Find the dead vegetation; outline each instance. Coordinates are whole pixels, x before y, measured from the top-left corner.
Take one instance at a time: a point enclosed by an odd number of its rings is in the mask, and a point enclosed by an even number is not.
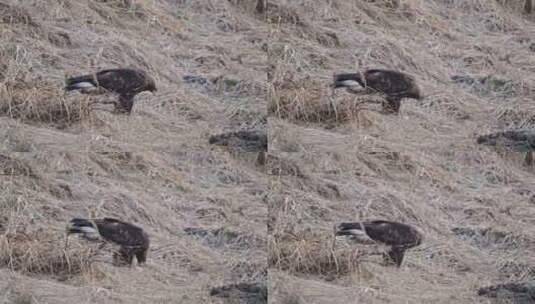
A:
[[[27,274],[49,276],[61,281],[66,280],[74,276],[84,274],[89,274],[96,271],[92,266],[91,259],[95,254],[93,250],[89,249],[73,250],[64,250],[59,240],[41,231],[29,234],[20,232],[12,233],[7,233],[0,236],[0,265],[8,268],[13,271],[21,272]]]
[[[18,160],[6,155],[0,154],[0,175],[17,176],[17,175],[28,176],[33,176],[34,174],[29,166],[22,161]]]
[[[23,8],[3,2],[0,2],[0,22],[7,24],[21,24],[33,26],[37,26],[28,12]]]
[[[529,282],[519,283],[500,284],[492,286],[485,287],[478,290],[478,294],[489,298],[493,299],[492,303],[501,303],[504,301],[511,302],[517,304],[528,304],[532,302],[535,298],[535,292],[533,284]]]
[[[535,31],[532,17],[524,12],[525,1],[344,1],[324,2],[279,0],[276,4],[297,15],[300,22],[273,22],[268,54],[270,148],[267,167],[272,176],[269,204],[269,259],[273,288],[269,291],[272,303],[339,303],[356,301],[366,303],[477,303],[488,300],[478,296],[478,288],[495,284],[529,280],[533,262],[531,258],[534,208],[529,195],[520,189],[531,188],[532,169],[524,166],[516,153],[500,153],[477,145],[477,135],[498,131],[532,127],[531,116],[533,58],[531,34]],[[426,241],[408,257],[408,263],[396,271],[383,264],[361,245],[332,248],[329,236],[333,224],[342,221],[358,221],[366,218],[393,220],[421,227]],[[334,73],[349,73],[374,68],[396,69],[415,76],[424,96],[420,101],[404,101],[399,115],[384,115],[381,111],[382,97],[338,92],[334,97],[328,87]],[[330,43],[317,38],[319,34],[335,32]],[[497,295],[497,303],[513,303],[512,298]],[[506,50],[495,46],[501,43],[507,44]],[[363,255],[353,259],[356,250]]]
[[[532,12],[533,8],[533,1],[531,0],[525,0],[524,9],[524,11],[528,14],[530,14]]]
[[[311,274],[326,279],[331,280],[338,277],[350,274],[358,269],[359,259],[358,252],[353,248],[333,248],[333,238],[322,236],[318,236],[311,232],[309,235],[301,235],[292,237],[284,240],[278,239],[276,242],[270,243],[269,249],[270,255],[269,266],[275,268],[288,271],[297,274]]]
[[[245,156],[238,159],[227,151],[210,146],[209,135],[228,130],[260,129],[266,123],[265,76],[266,56],[263,50],[268,30],[266,21],[255,11],[256,1],[181,1],[109,0],[42,2],[0,1],[0,153],[0,289],[6,301],[24,301],[64,303],[86,301],[105,303],[144,303],[178,301],[182,303],[220,303],[229,299],[210,296],[210,289],[227,284],[250,282],[266,283],[266,207],[263,201],[268,177]],[[152,239],[147,265],[142,267],[114,267],[110,250],[81,240],[65,250],[63,237],[66,222],[73,217],[114,217],[142,226]],[[118,67],[143,69],[156,79],[158,94],[138,94],[132,116],[116,115],[104,103],[110,100],[110,95],[64,94],[65,77]],[[193,226],[212,231],[222,229],[216,244],[184,235],[181,228]],[[184,75],[201,75],[210,81],[204,85],[183,82]]]
[[[383,112],[380,105],[384,104],[386,101],[380,97],[374,96],[366,96],[362,97],[347,95],[340,98],[328,97],[326,94],[328,90],[312,90],[303,89],[299,90],[280,91],[273,95],[268,110],[269,114],[277,117],[292,120],[296,122],[304,122],[332,124],[342,123],[357,120],[360,118],[359,114],[369,110],[377,112]]]
[[[268,153],[266,158],[266,162],[267,174],[280,177],[281,176],[294,176],[302,178],[306,178],[305,174],[301,170],[298,164],[293,160],[289,157],[286,157],[279,152],[275,155]]]
[[[226,299],[225,303],[239,303],[243,302],[253,304],[267,303],[268,298],[268,294],[267,287],[264,281],[259,283],[249,283],[229,284],[224,286],[216,287],[212,288],[210,293],[211,295]]]
[[[275,1],[266,1],[266,4],[257,10],[264,11],[268,22],[277,25],[287,25],[304,26],[306,25],[301,16],[297,13],[295,9],[280,3],[276,3]]]
[[[7,301],[70,303],[82,301],[140,303],[240,303],[253,299],[265,304],[265,283],[269,261],[269,298],[271,303],[479,303],[478,288],[531,279],[535,211],[531,169],[520,166],[514,155],[504,155],[476,146],[475,135],[490,130],[532,126],[534,17],[524,0],[394,1],[231,0],[153,1],[140,0],[44,1],[1,0],[0,5],[0,147],[2,151],[0,185],[0,287]],[[108,257],[96,260],[86,243],[64,252],[61,243],[65,221],[75,216],[116,217],[136,223],[146,229],[153,242],[146,268],[113,268]],[[399,270],[384,266],[357,246],[331,248],[330,229],[334,223],[372,217],[399,221],[420,226],[427,239]],[[132,117],[119,116],[91,108],[106,97],[63,96],[64,77],[112,67],[145,68],[159,83],[158,95],[138,96]],[[374,67],[398,69],[416,76],[426,98],[404,104],[400,116],[379,114],[381,99],[338,93],[334,97],[328,88],[334,72],[350,72]],[[209,135],[228,130],[253,129],[268,124],[269,152],[265,163],[270,177],[247,161],[208,145]],[[183,231],[190,226],[207,232],[206,237],[192,237]],[[453,227],[472,228],[460,237],[451,231]],[[355,248],[366,255],[355,259]],[[198,77],[188,84],[185,75]]]
[[[50,84],[45,84],[33,85],[27,84],[9,85],[9,84],[0,89],[0,115],[6,116],[26,122],[43,123],[52,125],[58,128],[62,128],[81,121],[90,117],[90,104],[88,101],[72,100],[68,100],[63,97],[63,92]]]

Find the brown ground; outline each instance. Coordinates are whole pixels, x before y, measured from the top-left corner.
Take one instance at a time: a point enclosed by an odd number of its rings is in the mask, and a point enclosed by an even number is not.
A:
[[[0,173],[0,303],[222,303],[220,297],[210,297],[210,288],[232,283],[266,281],[266,241],[267,208],[264,199],[268,179],[261,169],[255,166],[255,155],[231,155],[222,148],[209,146],[208,137],[215,133],[265,126],[266,55],[262,48],[267,36],[267,24],[255,12],[254,3],[233,3],[226,1],[118,1],[22,1],[0,0]],[[152,239],[147,267],[113,267],[110,250],[102,250],[76,237],[71,237],[69,249],[63,252],[65,224],[74,217],[117,217],[144,227]],[[82,95],[76,92],[66,95],[62,92],[65,76],[89,73],[99,69],[130,66],[145,69],[157,79],[158,92],[138,94],[131,117],[111,113],[112,105],[87,105],[111,97]],[[188,226],[217,232],[201,238],[184,233]],[[214,82],[206,84],[189,84],[181,79],[186,75],[201,76]]]
[[[232,297],[240,296],[238,289],[256,290],[254,283],[269,280],[269,303],[489,303],[476,295],[479,286],[535,279],[535,169],[522,166],[523,155],[476,146],[475,136],[489,131],[532,126],[535,122],[535,15],[524,14],[524,0],[374,0],[270,0],[264,17],[256,11],[257,0],[88,0],[26,1],[0,0],[0,273],[0,303],[248,303],[255,297],[227,298],[209,296],[212,287]],[[340,239],[331,250],[332,226],[339,221],[379,218],[401,221],[418,227],[425,234],[425,243],[408,253],[401,269],[383,266],[379,255],[366,254],[356,261],[352,248]],[[115,216],[144,227],[152,240],[147,266],[127,268],[111,265],[111,252],[74,237],[64,250],[64,227],[73,216],[94,217]],[[109,113],[112,107],[92,104],[111,97],[63,93],[64,77],[106,68],[131,66],[145,69],[158,80],[158,93],[138,95],[131,117]],[[350,72],[367,68],[399,69],[415,76],[427,98],[421,101],[403,100],[400,116],[379,114],[381,97],[353,96],[339,90],[333,97],[328,85],[334,72]],[[268,176],[255,164],[256,154],[238,154],[207,144],[210,135],[222,132],[266,127],[266,108],[269,114]],[[209,233],[203,237],[188,234],[183,229],[194,227]],[[207,83],[187,83],[182,76],[201,76]],[[373,253],[375,246],[360,247],[362,253]]]
[[[269,104],[270,153],[278,157],[277,170],[285,174],[273,178],[270,185],[269,226],[270,302],[280,304],[317,303],[488,303],[489,299],[477,297],[478,287],[504,282],[518,282],[535,279],[535,197],[534,169],[523,167],[523,154],[503,153],[475,144],[476,135],[492,131],[533,125],[535,90],[535,16],[523,14],[523,1],[462,0],[458,1],[419,0],[393,1],[281,1],[278,6],[284,8],[271,35],[269,61],[272,66]],[[360,219],[385,219],[401,221],[418,227],[425,235],[424,244],[408,252],[401,269],[382,266],[381,255],[365,255],[355,263],[344,241],[339,239],[333,252],[330,247],[332,228],[335,223]],[[351,95],[341,90],[333,97],[328,85],[334,72],[350,72],[367,68],[386,68],[402,70],[416,77],[426,97],[423,101],[403,100],[400,116],[380,114],[380,99]],[[464,84],[451,81],[453,75],[467,76]],[[375,246],[361,247],[361,251],[374,252]],[[514,303],[510,299],[499,303]]]

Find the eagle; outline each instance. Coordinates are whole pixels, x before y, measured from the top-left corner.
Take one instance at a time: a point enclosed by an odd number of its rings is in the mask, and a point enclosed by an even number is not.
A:
[[[137,94],[145,91],[149,91],[153,93],[157,90],[154,79],[148,75],[145,71],[136,69],[105,69],[94,74],[90,74],[68,78],[65,90],[68,91],[79,90],[83,93],[96,92],[112,92],[119,95],[119,104],[115,103],[116,109],[122,112],[130,114],[134,103],[134,98]]]
[[[264,130],[255,130],[247,131],[243,130],[241,131],[223,133],[210,136],[209,141],[210,144],[229,147],[232,150],[238,152],[258,152],[258,156],[256,161],[258,165],[263,166],[266,160],[265,154],[268,149],[268,145],[267,132]]]
[[[414,77],[404,73],[397,71],[381,69],[371,69],[361,73],[350,73],[334,74],[334,82],[332,86],[335,89],[345,87],[351,92],[355,93],[359,92],[352,89],[354,86],[359,85],[364,88],[366,93],[380,93],[386,95],[387,104],[385,108],[397,114],[401,106],[401,99],[406,98],[411,98],[421,100],[423,97]]]
[[[396,263],[397,267],[400,267],[406,250],[421,244],[423,240],[423,235],[413,227],[402,223],[382,220],[372,220],[374,221],[354,222],[345,222],[335,226],[335,236],[344,236],[367,237],[375,242],[382,243],[391,247],[387,254],[392,261]]]
[[[507,149],[512,151],[526,153],[525,160],[525,164],[531,166],[533,163],[533,151],[535,151],[535,129],[521,129],[517,130],[512,130],[492,133],[484,135],[478,136],[476,143],[491,146],[501,146]]]
[[[131,265],[135,256],[139,265],[144,264],[146,261],[149,245],[149,238],[142,228],[136,226],[113,218],[91,219],[77,218],[73,218],[69,223],[67,227],[67,237],[71,234],[80,234],[85,238],[92,241],[103,240],[114,244],[120,247],[118,251],[114,253],[113,259],[115,264],[124,265]]]

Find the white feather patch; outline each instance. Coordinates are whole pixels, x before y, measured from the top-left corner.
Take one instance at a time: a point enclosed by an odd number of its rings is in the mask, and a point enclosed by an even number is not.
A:
[[[77,83],[73,85],[74,87],[82,89],[83,88],[93,88],[95,87],[92,83],[88,82],[79,82],[81,83]]]
[[[346,80],[344,81],[338,82],[344,86],[355,86],[360,85],[357,81],[353,80]]]
[[[91,227],[83,226],[85,227],[80,227],[80,230],[85,233],[92,234],[98,233],[97,232],[97,230],[92,227]]]
[[[348,232],[352,235],[361,236],[366,236],[365,232],[361,230],[357,229],[352,229],[348,230],[344,230],[344,232]]]

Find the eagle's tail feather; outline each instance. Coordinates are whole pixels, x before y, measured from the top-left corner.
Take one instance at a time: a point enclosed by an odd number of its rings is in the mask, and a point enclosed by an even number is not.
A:
[[[90,220],[82,218],[74,218],[69,222],[72,224],[78,226],[93,226],[92,222]]]
[[[74,233],[87,234],[91,234],[98,233],[98,231],[94,224],[89,220],[88,219],[78,218],[73,218],[70,222],[67,228],[67,230],[69,234]]]
[[[92,88],[96,87],[92,84],[88,82],[79,82],[81,83],[77,83],[67,86],[65,89],[65,90],[70,91],[82,89],[87,88]]]
[[[95,84],[94,75],[85,75],[81,76],[73,77],[67,79],[66,88],[64,88],[68,91],[76,90],[86,88],[93,87],[97,86]]]
[[[68,231],[70,234],[79,233],[83,234],[92,233],[97,233],[97,231],[95,228],[86,226],[78,227],[80,226],[72,226],[74,227],[70,227]]]
[[[337,226],[335,234],[339,236],[346,235],[360,235],[365,233],[362,230],[363,226],[361,223],[357,222],[355,223],[342,223]]]
[[[336,88],[345,87],[349,87],[357,85],[364,87],[365,85],[359,73],[344,73],[342,74],[335,74],[334,77],[333,87]]]

